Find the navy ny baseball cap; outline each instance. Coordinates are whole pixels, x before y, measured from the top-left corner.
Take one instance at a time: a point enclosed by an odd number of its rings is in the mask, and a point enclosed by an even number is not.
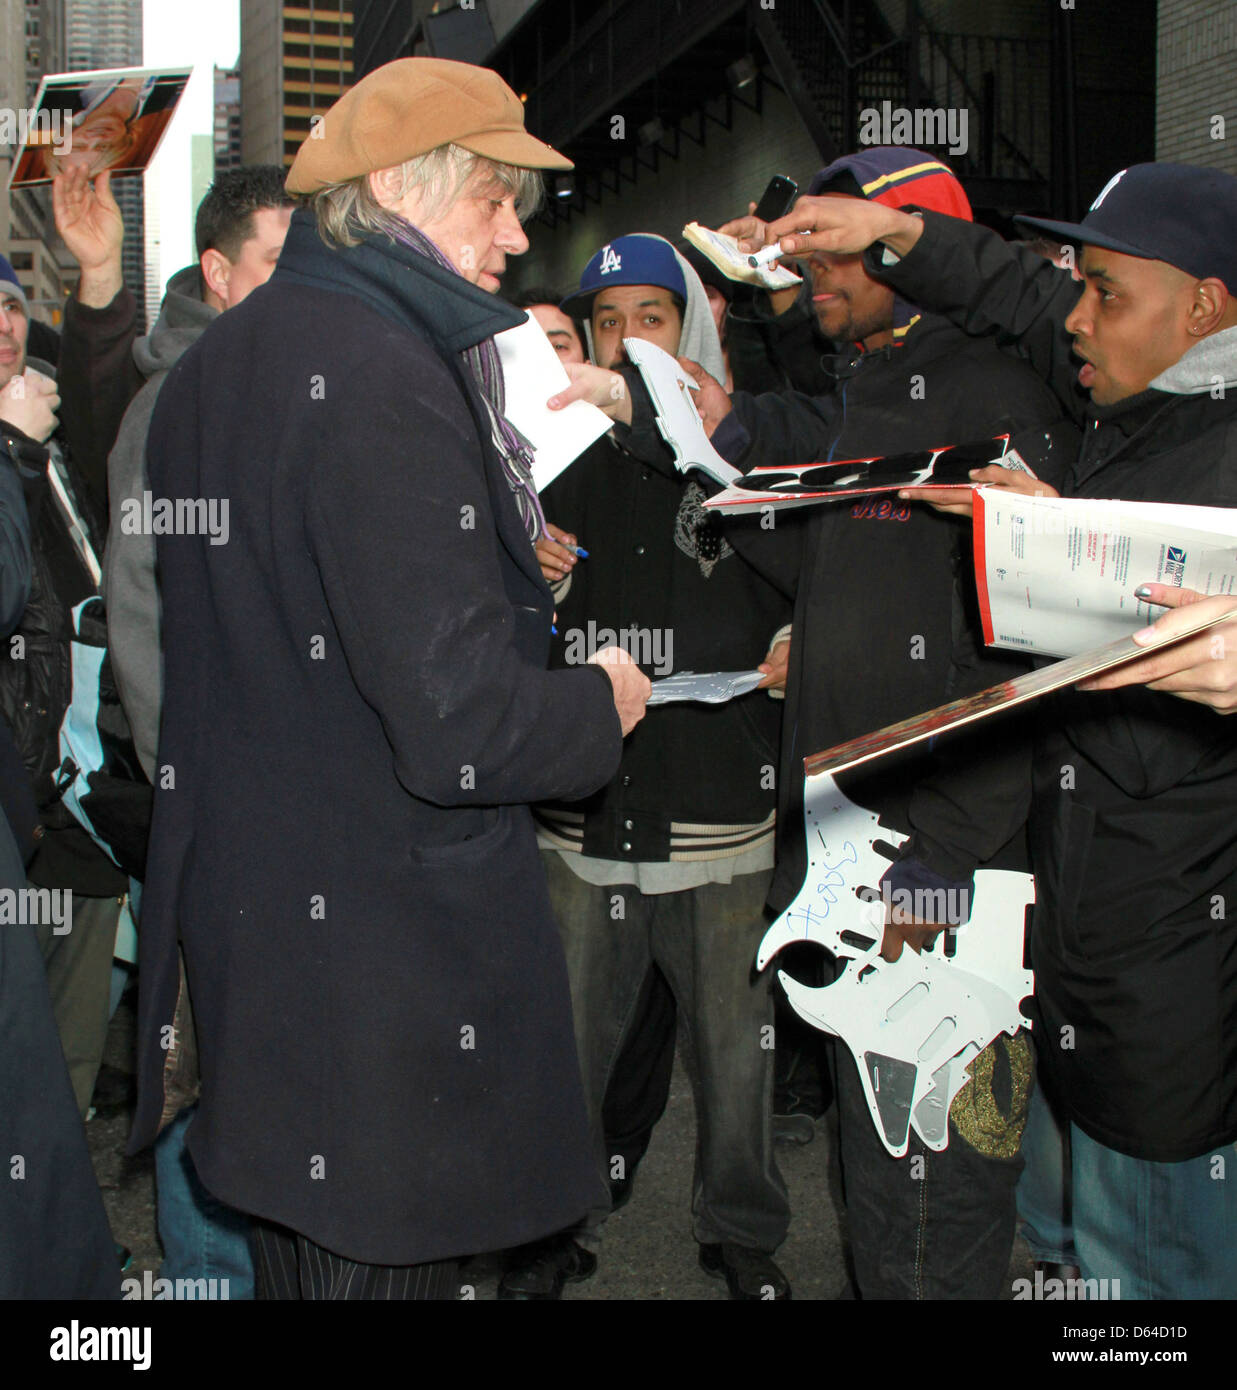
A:
[[[583,271],[578,290],[564,300],[559,307],[567,314],[584,318],[589,316],[593,297],[601,290],[618,285],[653,285],[670,290],[687,302],[687,287],[682,270],[672,246],[658,237],[631,233],[618,238],[602,247],[590,260]]]
[[[1198,279],[1216,277],[1237,295],[1237,177],[1215,169],[1166,162],[1137,164],[1115,174],[1098,195],[1080,224],[1017,215],[1014,221],[1047,233],[1058,241],[1096,246],[1134,257],[1164,261]]]

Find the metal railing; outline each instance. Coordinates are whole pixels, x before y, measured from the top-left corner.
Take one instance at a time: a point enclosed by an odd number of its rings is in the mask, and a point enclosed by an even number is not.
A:
[[[934,31],[925,27],[919,31],[917,68],[936,106],[967,106],[978,123],[980,140],[970,151],[969,162],[976,172],[997,177],[1045,179],[1050,161],[1051,139],[1049,104],[1050,41]],[[1041,81],[1027,81],[1032,75]]]
[[[896,33],[878,6],[869,0],[801,0],[760,12],[758,26],[778,68],[793,67],[800,106],[805,95],[814,110],[801,112],[823,154],[840,153],[856,143],[860,111],[888,98],[894,105],[968,109],[969,151],[957,161],[961,174],[997,178],[1046,181],[1051,158],[1050,41],[936,31],[927,21],[915,0],[907,0],[903,33]],[[1028,72],[1040,78],[1028,85]]]

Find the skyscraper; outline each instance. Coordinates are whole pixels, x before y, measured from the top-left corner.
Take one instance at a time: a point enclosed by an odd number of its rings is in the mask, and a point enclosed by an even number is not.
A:
[[[2,190],[7,179],[8,159],[0,159],[0,235],[36,318],[58,324],[66,279],[56,253],[58,243],[51,214],[50,195],[46,190],[17,190],[10,196]],[[63,0],[0,0],[0,104],[16,108],[29,108],[42,75],[59,70],[63,62]]]
[[[26,89],[23,40],[25,20],[24,10],[19,0],[0,0],[0,103],[15,108],[29,103]],[[6,190],[10,157],[14,152],[0,142],[0,234],[10,235],[10,199]]]
[[[42,75],[63,71],[65,59],[65,29],[64,0],[25,0],[25,24],[27,83],[30,91],[34,92]]]
[[[142,0],[64,0],[66,71],[75,71],[140,66],[142,61]],[[123,274],[125,283],[138,300],[139,323],[145,319],[145,225],[142,177],[128,176],[114,181],[113,189],[125,223]]]
[[[241,166],[240,68],[227,69],[216,66],[214,70],[214,170],[216,175]]]
[[[352,60],[353,44],[351,6],[338,0],[304,0],[298,4],[281,4],[279,0],[241,0],[242,155],[244,163],[272,163],[290,166],[300,144],[310,132],[313,118],[324,114],[354,81]]]
[[[142,41],[142,0],[65,0],[65,17],[67,70],[72,71],[137,65],[141,63]]]

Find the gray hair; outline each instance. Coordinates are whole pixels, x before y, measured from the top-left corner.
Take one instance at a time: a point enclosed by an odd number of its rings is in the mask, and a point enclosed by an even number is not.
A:
[[[423,216],[434,221],[469,188],[497,186],[515,197],[517,214],[523,223],[540,208],[544,194],[540,170],[506,164],[474,153],[454,144],[446,144],[398,165],[400,176],[396,197],[402,197],[416,187],[424,190]],[[326,186],[312,195],[310,202],[323,241],[345,247],[357,245],[365,236],[376,232],[391,235],[391,220],[395,215],[378,202],[370,188],[367,174]]]

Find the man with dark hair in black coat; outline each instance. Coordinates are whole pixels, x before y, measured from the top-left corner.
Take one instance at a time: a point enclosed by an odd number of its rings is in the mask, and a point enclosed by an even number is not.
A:
[[[108,458],[129,405],[151,375],[165,367],[168,339],[202,323],[193,316],[206,305],[217,311],[237,303],[273,272],[294,201],[283,188],[284,171],[275,165],[257,165],[221,172],[204,195],[195,215],[195,263],[171,277],[160,313],[164,330],[164,353],[135,350],[144,326],[138,322],[136,299],[122,281],[123,222],[105,170],[91,182],[81,165],[55,177],[52,188],[57,229],[81,270],[74,291],[66,300],[58,378],[63,388],[62,425],[106,527],[109,510]]]
[[[763,693],[755,691],[715,707],[688,702],[661,709],[626,742],[618,776],[588,800],[535,808],[552,902],[566,948],[581,1069],[593,1130],[598,1175],[591,1210],[581,1228],[515,1256],[499,1287],[499,1299],[557,1299],[564,1283],[591,1275],[604,1226],[648,1140],[643,1133],[606,1132],[604,1099],[616,1074],[622,1087],[642,1060],[650,1070],[649,1100],[665,1100],[656,1083],[674,1057],[634,1029],[659,1020],[648,974],[661,970],[677,1002],[699,1111],[691,1219],[702,1268],[726,1281],[733,1297],[785,1299],[791,1288],[772,1257],[789,1228],[789,1206],[775,1159],[770,1112],[773,1015],[768,982],[750,980],[751,957],[765,926],[763,907],[773,862],[773,781],[779,710]],[[722,542],[701,509],[702,489],[676,469],[668,451],[642,466],[609,437],[597,441],[542,493],[551,539],[537,542],[544,575],[554,583],[562,638],[551,659],[557,666],[580,660],[598,630],[614,630],[656,673],[750,669],[777,647],[790,611],[784,596]],[[590,354],[601,368],[625,363],[624,339],[637,339],[723,367],[720,343],[702,283],[668,241],[635,233],[617,238],[593,254],[565,308],[585,315]],[[590,549],[585,563],[565,547],[578,535]],[[643,1118],[654,1123],[661,1110],[655,1102]]]
[[[1075,1241],[1084,1278],[1118,1281],[1122,1298],[1237,1298],[1237,1188],[1226,1169],[1237,1132],[1237,956],[1232,915],[1237,893],[1237,845],[1232,812],[1237,786],[1237,726],[1205,706],[1187,685],[1190,703],[1117,677],[1047,698],[1029,720],[1035,734],[1034,779],[1010,787],[1005,801],[1015,819],[1028,802],[1037,897],[1032,959],[1036,971],[1039,1054],[1071,1123]],[[817,247],[829,254],[863,255],[869,273],[934,307],[969,332],[1031,362],[1086,430],[1058,481],[1064,496],[1237,507],[1237,178],[1217,170],[1163,162],[1120,170],[1100,191],[1081,225],[1021,218],[1072,248],[1081,283],[1068,281],[1033,253],[923,209],[917,214],[847,200],[807,199],[772,229],[788,252]],[[1140,599],[1156,596],[1155,575],[1130,575]]]

